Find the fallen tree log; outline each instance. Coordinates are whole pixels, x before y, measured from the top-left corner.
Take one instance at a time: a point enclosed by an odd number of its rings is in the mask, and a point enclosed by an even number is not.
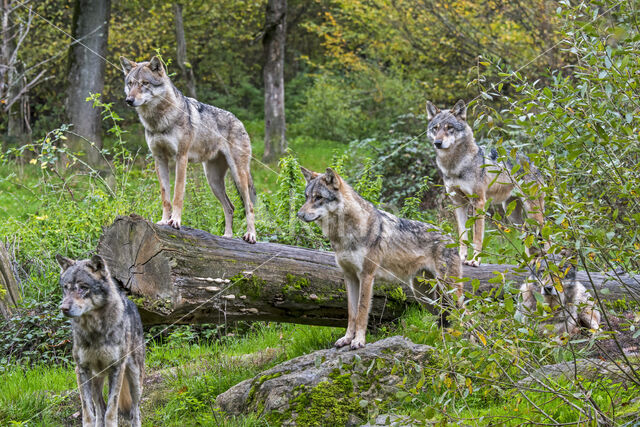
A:
[[[179,323],[222,323],[239,320],[263,320],[344,327],[347,317],[347,302],[341,272],[335,262],[333,253],[271,243],[248,244],[239,239],[226,239],[203,231],[184,227],[180,230],[153,224],[138,216],[117,217],[111,226],[105,229],[98,246],[98,253],[104,257],[114,278],[132,294],[132,299],[138,304],[144,324]],[[485,264],[479,267],[465,267],[464,275],[470,279],[465,283],[466,290],[491,296],[498,293],[505,283],[516,289],[527,274],[514,266]],[[640,301],[640,276],[594,273],[579,272],[577,277],[589,288],[593,285],[602,299],[612,301],[623,299]],[[403,312],[407,303],[415,302],[407,284],[376,282],[370,319],[375,323],[393,320]]]

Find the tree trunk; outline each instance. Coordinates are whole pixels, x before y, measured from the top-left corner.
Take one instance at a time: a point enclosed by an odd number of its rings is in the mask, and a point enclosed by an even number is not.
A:
[[[2,34],[0,46],[0,96],[2,110],[7,113],[7,139],[9,145],[22,145],[30,139],[31,131],[29,124],[29,116],[28,91],[24,89],[27,84],[22,63],[19,59],[17,41],[21,43],[30,29],[30,19],[24,22],[17,23],[13,16],[18,6],[12,1],[6,0],[0,0],[1,15],[0,20],[0,29]],[[3,148],[6,148],[3,141]]]
[[[285,120],[284,83],[284,65],[286,30],[286,13],[287,7],[286,0],[268,0],[266,12],[264,36],[263,40],[265,61],[263,73],[264,80],[265,102],[264,106],[265,114],[265,145],[263,161],[269,162],[278,158],[285,152],[287,145],[285,134],[286,128]]]
[[[7,251],[2,243],[0,243],[0,315],[7,320],[11,315],[13,311],[20,299],[20,294],[17,282],[13,273],[11,259]]]
[[[19,98],[9,109],[8,114],[8,123],[7,132],[10,142],[16,143],[21,146],[28,142],[31,136],[31,129],[29,125],[29,102],[27,93],[22,93],[26,82],[24,77],[16,79],[15,84],[11,85],[8,92],[8,99]],[[14,74],[21,74],[20,69]],[[23,68],[21,63],[19,68]]]
[[[341,271],[336,265],[333,253],[270,243],[247,244],[241,240],[218,237],[202,231],[184,227],[180,230],[152,224],[138,216],[117,217],[113,225],[106,229],[98,244],[98,253],[105,258],[113,276],[124,288],[131,292],[141,311],[143,322],[147,324],[170,323],[219,323],[238,320],[264,320],[332,326],[345,326],[347,317],[347,304]],[[370,319],[374,323],[393,320],[403,312],[407,303],[415,301],[407,285],[386,283],[376,281]],[[624,298],[637,300],[640,295],[640,276],[590,273],[591,282],[585,272],[578,272],[578,279],[589,287],[592,282],[601,298],[612,301]],[[526,276],[524,271],[517,272],[514,266],[486,264],[480,267],[464,267],[465,277],[478,280],[476,293],[497,292],[494,288],[503,283],[502,277],[517,287]],[[466,291],[472,291],[473,285],[471,280],[465,283]]]
[[[186,44],[184,31],[182,10],[183,5],[179,3],[173,3],[177,48],[177,64],[181,72],[182,78],[185,80],[188,96],[196,99],[196,88],[195,79],[192,68],[187,59]]]
[[[108,27],[110,16],[110,0],[76,0],[75,4],[72,28],[74,39],[82,39],[81,43],[74,44],[70,50],[69,63],[67,103],[69,119],[73,125],[72,132],[78,135],[69,138],[69,145],[72,150],[85,152],[90,163],[94,165],[99,165],[101,157],[99,151],[102,147],[101,118],[101,111],[92,107],[92,103],[85,100],[92,93],[102,93],[104,86],[108,33]]]

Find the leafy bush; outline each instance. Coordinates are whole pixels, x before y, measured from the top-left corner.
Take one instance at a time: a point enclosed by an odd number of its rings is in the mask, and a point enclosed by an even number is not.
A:
[[[45,363],[60,364],[70,363],[72,361],[70,352],[71,346],[69,321],[62,315],[57,302],[51,300],[39,302],[31,300],[21,307],[18,313],[8,320],[0,322],[0,372],[17,362],[21,364],[32,365]]]
[[[404,80],[399,77],[389,76],[379,71],[373,71],[359,75],[355,78],[341,77],[329,74],[320,74],[306,94],[306,102],[302,107],[300,123],[304,132],[315,137],[345,142],[365,138],[373,137],[387,131],[397,117],[414,110],[422,103],[422,93],[413,82]]]

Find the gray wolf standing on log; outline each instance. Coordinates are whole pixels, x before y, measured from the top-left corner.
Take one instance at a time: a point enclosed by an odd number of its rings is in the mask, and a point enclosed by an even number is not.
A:
[[[145,345],[141,320],[136,306],[118,290],[102,258],[96,254],[92,259],[75,261],[58,255],[56,257],[62,269],[60,280],[63,293],[63,299],[60,307],[63,314],[71,318],[73,338],[73,356],[76,363],[76,373],[82,408],[82,426],[97,426],[118,427],[118,411],[130,420],[132,426],[140,426],[140,404],[144,373]],[[102,393],[105,376],[109,383],[108,400],[105,406]]]
[[[531,194],[536,194],[536,198],[520,197],[515,194],[517,185],[516,177],[511,174],[512,164],[498,160],[498,152],[494,149],[488,154],[476,143],[472,130],[466,121],[466,106],[463,100],[459,100],[450,110],[439,110],[431,102],[427,102],[428,123],[428,137],[432,140],[436,150],[436,163],[443,176],[445,188],[455,207],[455,214],[460,241],[459,254],[467,265],[476,266],[480,264],[480,254],[483,245],[484,225],[484,210],[488,199],[495,203],[501,203],[506,212],[509,203],[515,200],[519,207],[512,219],[519,218],[521,223],[521,209],[523,208],[528,217],[533,219],[542,227],[544,220],[544,195],[541,189],[543,183],[538,171],[525,156],[517,156],[516,161],[522,166],[518,175],[522,175],[524,182],[523,186],[529,186]],[[468,235],[466,225],[469,205],[474,206],[476,219],[473,228],[473,257],[467,260],[467,247]]]
[[[539,324],[539,329],[542,334],[550,335],[561,343],[564,335],[572,336],[578,333],[581,326],[595,331],[599,329],[601,315],[595,306],[593,299],[583,284],[576,280],[576,266],[567,256],[566,251],[558,255],[551,254],[545,255],[541,253],[532,261],[529,267],[531,273],[528,279],[520,288],[520,299],[516,316],[525,323],[529,323],[536,313],[538,299],[550,309],[541,314],[545,317]]]
[[[371,302],[374,278],[396,282],[400,280],[410,285],[417,299],[435,311],[432,302],[440,297],[450,307],[456,306],[448,289],[454,286],[458,308],[463,306],[463,286],[455,280],[461,277],[462,264],[455,248],[448,247],[456,242],[433,226],[415,221],[399,218],[378,209],[359,195],[332,169],[328,168],[323,175],[301,168],[307,183],[305,193],[306,201],[297,214],[305,222],[318,221],[325,236],[330,240],[338,264],[344,273],[348,303],[348,326],[345,336],[335,343],[335,347],[350,345],[352,349],[365,347],[366,331]],[[424,286],[419,291],[415,288],[421,285],[416,277],[425,271],[437,281],[436,291],[430,286]],[[441,323],[446,324],[445,314],[440,308]]]
[[[172,84],[160,60],[155,56],[148,62],[136,63],[120,56],[121,63],[125,76],[125,91],[127,104],[135,108],[145,129],[146,141],[153,155],[160,185],[163,208],[163,215],[160,224],[180,229],[188,162],[201,162],[212,191],[222,204],[225,217],[225,237],[232,237],[233,206],[226,193],[224,178],[228,169],[244,203],[247,222],[247,232],[242,238],[249,243],[255,243],[256,239],[253,204],[255,200],[255,191],[250,171],[251,147],[249,137],[242,123],[232,113],[185,96]],[[173,205],[170,200],[170,185],[169,160],[176,161],[176,172]]]

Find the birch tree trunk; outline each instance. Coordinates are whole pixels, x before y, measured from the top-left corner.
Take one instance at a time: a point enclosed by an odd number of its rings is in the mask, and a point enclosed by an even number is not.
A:
[[[101,157],[99,151],[102,147],[101,116],[101,111],[92,107],[92,103],[85,100],[92,93],[102,93],[104,86],[109,21],[111,0],[75,0],[72,30],[74,39],[82,39],[81,43],[74,44],[70,49],[67,100],[68,118],[73,125],[72,132],[78,135],[69,138],[70,148],[74,151],[82,151],[86,153],[88,161],[94,165],[99,165]],[[92,142],[96,147],[91,147]]]
[[[284,65],[286,30],[286,15],[287,7],[286,0],[268,0],[266,11],[265,26],[263,41],[265,62],[263,71],[265,98],[264,108],[265,112],[265,147],[262,161],[268,162],[278,159],[285,151],[287,147],[286,136],[284,78]]]
[[[177,48],[177,64],[180,70],[182,78],[184,79],[189,97],[196,98],[196,85],[193,70],[187,59],[186,43],[184,31],[182,8],[183,10],[183,5],[179,3],[174,3],[173,6],[175,25]]]

